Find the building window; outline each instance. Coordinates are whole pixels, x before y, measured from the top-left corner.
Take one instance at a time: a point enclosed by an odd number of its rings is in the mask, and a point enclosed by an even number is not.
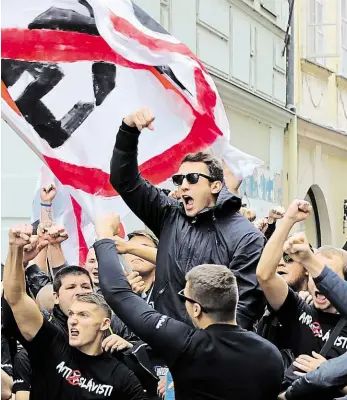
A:
[[[341,53],[341,74],[346,77],[347,77],[347,0],[341,0]]]
[[[324,51],[324,36],[323,29],[324,21],[323,23],[324,15],[324,0],[309,0],[308,15],[308,29],[307,36],[308,44],[307,42],[308,55],[307,53],[308,58],[320,64],[325,65],[325,58],[323,57]]]

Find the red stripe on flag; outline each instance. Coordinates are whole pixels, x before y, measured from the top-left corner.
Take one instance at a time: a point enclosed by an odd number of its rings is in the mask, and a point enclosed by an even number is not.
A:
[[[121,17],[117,16],[109,9],[110,14],[110,18],[116,31],[126,36],[131,39],[135,40],[144,46],[153,51],[164,51],[168,52],[177,53],[188,57],[196,61],[205,72],[205,68],[201,62],[189,48],[185,44],[181,43],[174,43],[160,39],[147,35],[133,25],[127,20]]]
[[[129,61],[113,50],[105,41],[102,37],[82,33],[56,30],[44,30],[40,29],[34,30],[15,28],[7,28],[1,30],[1,54],[2,58],[35,62],[66,62],[89,61],[101,61],[110,62],[134,69],[150,69],[150,66],[143,65]]]
[[[163,153],[150,159],[142,164],[139,169],[143,177],[155,185],[160,183],[166,180],[178,170],[182,160],[187,153],[197,152],[210,146],[220,134],[220,131],[208,115],[197,117],[190,132],[184,140],[168,149]],[[76,189],[82,190],[86,193],[106,197],[113,197],[118,195],[109,182],[110,175],[100,169],[75,165],[57,159],[43,156],[52,171],[63,185],[68,185]]]
[[[88,247],[85,240],[82,230],[81,225],[82,227],[82,209],[78,202],[71,196],[70,196],[75,217],[76,221],[76,226],[78,239],[79,251],[79,264],[81,267],[85,263],[88,252]]]

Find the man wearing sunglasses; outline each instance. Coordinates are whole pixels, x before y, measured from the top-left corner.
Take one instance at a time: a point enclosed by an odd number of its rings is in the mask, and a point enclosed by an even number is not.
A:
[[[267,300],[272,310],[276,311],[283,328],[287,332],[288,343],[296,359],[285,373],[284,389],[301,374],[309,372],[317,368],[325,359],[333,358],[345,353],[347,349],[347,325],[341,330],[337,338],[330,347],[324,349],[324,357],[320,353],[336,326],[340,321],[340,317],[327,297],[317,289],[318,282],[310,274],[308,282],[308,289],[313,299],[313,306],[309,305],[294,292],[280,274],[276,272],[280,260],[283,255],[283,248],[289,234],[294,225],[307,219],[313,210],[308,202],[301,200],[295,200],[289,207],[280,225],[276,230],[265,247],[257,268],[257,277],[264,291]],[[323,247],[317,250],[314,256],[311,250],[306,258],[327,266],[343,279],[345,262],[343,253],[341,249],[327,248]],[[299,257],[290,251],[293,241],[297,240],[296,235],[292,238],[289,238],[284,250],[288,254],[284,256],[288,261],[292,258],[310,272],[310,270]],[[301,243],[308,247],[306,242]]]
[[[155,285],[153,293],[154,305],[159,312],[190,324],[184,305],[179,300],[177,293],[184,288],[185,274],[195,266],[203,263],[225,265],[233,271],[238,280],[240,299],[237,318],[240,325],[246,329],[252,329],[254,322],[260,318],[264,310],[264,297],[256,278],[255,272],[265,241],[264,236],[245,218],[238,212],[242,199],[228,191],[224,183],[223,168],[219,160],[206,153],[197,153],[186,156],[179,166],[178,173],[172,177],[173,183],[177,186],[181,202],[169,197],[160,189],[153,186],[140,175],[138,170],[137,151],[140,132],[143,128],[154,129],[154,117],[150,109],[142,109],[124,118],[118,133],[111,163],[111,183],[129,207],[155,234],[159,239]],[[178,160],[166,160],[172,163]]]

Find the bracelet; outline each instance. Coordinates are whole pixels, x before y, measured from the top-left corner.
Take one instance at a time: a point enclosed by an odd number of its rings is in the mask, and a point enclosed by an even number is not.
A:
[[[51,204],[45,203],[41,203],[40,202],[41,206],[46,207],[50,207],[53,205]]]

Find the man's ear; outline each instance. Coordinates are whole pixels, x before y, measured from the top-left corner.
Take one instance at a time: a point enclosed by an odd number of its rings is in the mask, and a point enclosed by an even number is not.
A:
[[[111,320],[109,318],[105,318],[101,325],[100,330],[104,332],[105,331],[109,329],[110,327]]]
[[[53,292],[54,302],[55,305],[59,305],[59,297],[57,293],[55,292]]]
[[[218,194],[221,190],[223,185],[221,181],[214,181],[213,183],[212,181],[211,188],[211,193],[214,194]]]
[[[193,309],[193,314],[194,318],[198,318],[202,313],[201,306],[199,304],[195,303],[194,302]]]

